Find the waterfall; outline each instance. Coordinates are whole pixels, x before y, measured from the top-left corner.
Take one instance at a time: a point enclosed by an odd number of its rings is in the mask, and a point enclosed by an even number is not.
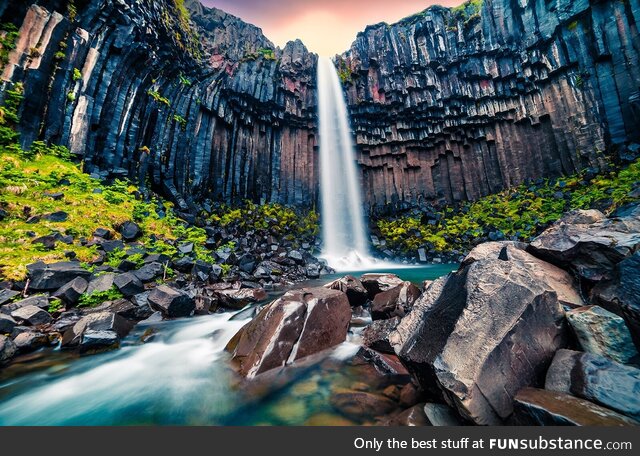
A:
[[[320,57],[317,70],[319,111],[320,172],[323,249],[322,256],[334,269],[343,271],[361,269],[375,263],[369,253],[367,229],[365,225],[362,198],[355,159],[354,146],[351,134],[346,104],[340,79],[331,59]]]

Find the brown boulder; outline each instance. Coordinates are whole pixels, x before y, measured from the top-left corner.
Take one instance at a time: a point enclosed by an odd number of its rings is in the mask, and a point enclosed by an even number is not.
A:
[[[396,274],[382,273],[372,273],[370,274],[364,274],[360,279],[361,283],[367,291],[369,299],[373,299],[378,293],[389,290],[403,283],[403,281]]]
[[[394,350],[389,341],[389,336],[396,328],[400,321],[399,316],[394,318],[374,321],[371,325],[367,326],[362,333],[363,343],[364,346],[369,347],[380,352],[395,354]]]
[[[421,291],[414,285],[410,282],[403,282],[403,283],[389,290],[376,294],[371,305],[371,313],[373,320],[381,320],[391,318],[395,316],[402,317],[407,314],[415,302],[421,295]]]
[[[363,306],[367,302],[368,294],[361,281],[353,276],[347,275],[328,284],[324,287],[331,289],[342,291],[346,294],[350,304],[353,307]]]
[[[533,388],[525,388],[517,393],[514,400],[514,422],[519,425],[552,426],[564,426],[568,425],[581,426],[634,426],[640,424],[632,419],[608,409],[579,398],[562,393]]]
[[[340,388],[333,391],[329,399],[331,406],[339,412],[348,417],[357,421],[362,421],[386,415],[398,408],[398,404],[385,396],[368,392],[345,389]]]
[[[325,288],[311,288],[288,292],[279,299],[266,306],[256,317],[236,334],[228,346],[229,350],[233,349],[232,363],[240,374],[249,378],[334,346],[345,341],[349,322],[351,317],[351,309],[345,293]]]

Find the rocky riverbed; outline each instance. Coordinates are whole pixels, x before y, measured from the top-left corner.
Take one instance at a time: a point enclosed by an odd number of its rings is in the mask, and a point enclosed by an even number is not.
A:
[[[529,244],[508,241],[483,243],[470,252],[458,270],[436,280],[417,285],[392,274],[380,273],[341,277],[320,287],[293,288],[271,303],[267,300],[235,315],[232,320],[244,322],[220,342],[227,354],[220,359],[236,391],[241,390],[247,403],[265,403],[309,388],[320,413],[301,413],[300,424],[343,424],[430,425],[459,424],[493,425],[506,424],[554,425],[636,425],[640,417],[639,326],[638,266],[640,239],[640,205],[629,205],[610,218],[595,210],[570,212]],[[190,291],[191,285],[171,283],[155,287],[143,296],[107,303],[98,309],[69,311],[55,319],[37,303],[48,298],[30,298],[34,302],[2,305],[2,323],[14,337],[2,336],[2,358],[5,363],[31,339],[47,345],[53,334],[60,334],[60,346],[87,352],[114,346],[144,314],[143,329],[152,321],[215,311],[212,306],[205,312],[200,290],[212,289],[210,285]],[[67,266],[31,267],[31,283],[50,283],[70,290],[66,283],[86,281],[86,271]],[[227,290],[213,289],[216,296],[223,291],[251,293],[232,286]],[[154,334],[139,334],[140,343]],[[280,412],[295,415],[295,408],[286,410]]]

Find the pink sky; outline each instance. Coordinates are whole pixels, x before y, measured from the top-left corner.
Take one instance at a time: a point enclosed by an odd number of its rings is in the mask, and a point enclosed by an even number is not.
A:
[[[380,22],[393,23],[404,17],[419,12],[432,5],[455,6],[461,4],[464,0],[247,0],[200,0],[206,5],[221,9],[261,28],[267,38],[282,48],[287,41],[300,38],[310,50],[321,55],[330,56],[340,53],[348,49],[359,31],[363,31],[366,26]]]

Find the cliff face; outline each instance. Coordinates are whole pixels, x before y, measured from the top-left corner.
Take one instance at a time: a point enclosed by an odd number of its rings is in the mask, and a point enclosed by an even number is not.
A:
[[[219,10],[206,8],[195,0],[184,0],[192,21],[176,0],[49,0],[5,3],[0,6],[0,22],[10,21],[20,27],[19,38],[5,65],[0,64],[0,97],[10,82],[24,81],[26,97],[22,107],[20,128],[24,147],[37,139],[67,145],[76,154],[84,157],[87,171],[107,177],[128,176],[165,193],[185,211],[208,199],[236,202],[244,198],[308,206],[317,202],[318,186],[315,67],[318,59],[297,40],[278,50],[257,28]],[[449,202],[475,198],[533,178],[569,173],[602,163],[602,153],[640,139],[638,34],[639,0],[612,1],[564,0],[486,0],[453,10],[436,6],[393,25],[381,24],[368,27],[336,62],[345,83],[357,144],[367,205],[375,209],[396,208],[436,199]]]
[[[314,158],[315,94],[307,87],[314,82],[316,57],[308,52],[301,42],[291,42],[283,49],[276,49],[257,28],[219,10],[206,8],[196,1],[188,0],[184,5],[191,10],[192,25],[174,0],[110,1],[51,2],[42,6],[27,4],[6,10],[1,21],[11,20],[21,26],[19,38],[2,73],[2,81],[24,81],[26,97],[22,107],[20,128],[24,147],[37,139],[68,145],[72,152],[85,158],[85,170],[107,177],[130,176],[171,196],[184,210],[207,198],[234,202],[242,199],[267,200],[308,206],[316,200],[317,174]]]
[[[573,172],[601,164],[601,153],[640,139],[640,113],[638,95],[640,86],[638,20],[640,14],[639,1],[537,0],[485,0],[481,8],[473,8],[478,4],[452,10],[436,6],[393,25],[379,24],[367,28],[338,62],[347,91],[368,204],[378,207],[438,199],[450,202],[471,199],[535,178]]]

